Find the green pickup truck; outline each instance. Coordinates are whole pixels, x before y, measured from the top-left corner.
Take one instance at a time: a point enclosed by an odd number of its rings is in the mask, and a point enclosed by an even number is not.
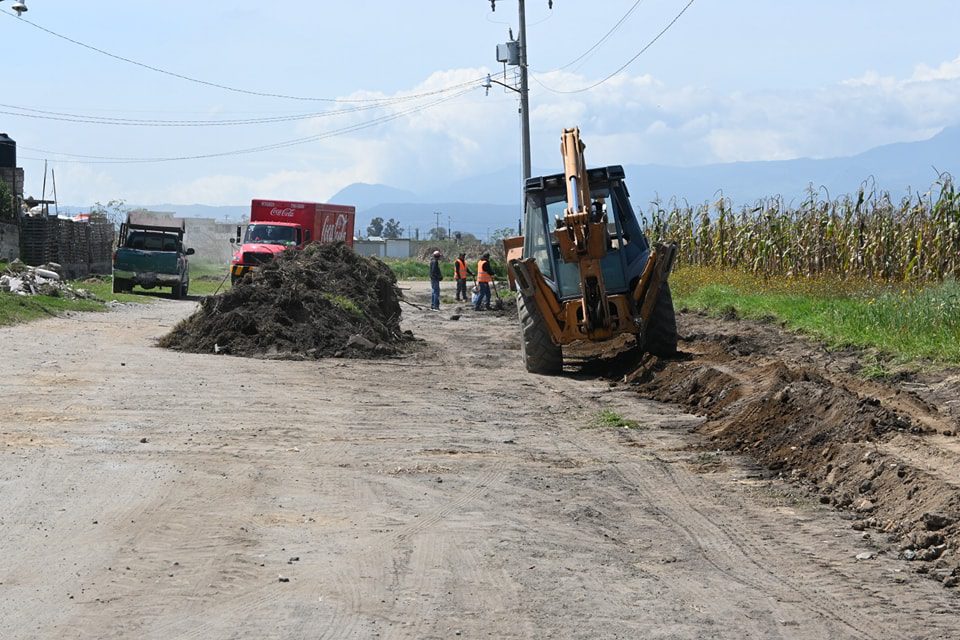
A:
[[[157,287],[171,287],[173,298],[181,298],[189,292],[189,263],[187,257],[194,254],[194,248],[184,249],[183,238],[185,227],[184,221],[135,212],[130,212],[126,223],[121,225],[113,265],[113,293],[130,292],[136,284],[148,290]]]

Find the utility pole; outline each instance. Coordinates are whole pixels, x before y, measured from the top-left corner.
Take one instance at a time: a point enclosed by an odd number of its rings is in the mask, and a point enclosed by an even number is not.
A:
[[[520,107],[522,150],[523,180],[525,185],[527,179],[531,177],[530,123],[529,116],[529,97],[527,55],[527,45],[525,15],[525,0],[518,0],[519,10],[519,50],[520,62],[519,66],[520,74]]]
[[[452,216],[448,215],[447,237],[449,240],[452,236],[452,224],[451,217]]]
[[[523,181],[525,182],[531,175],[530,125],[529,112],[529,93],[527,55],[527,44],[525,10],[525,0],[518,0],[519,20],[519,34],[517,43],[518,55],[515,62],[512,56],[501,58],[498,54],[498,61],[507,63],[513,66],[519,66],[520,84],[519,89],[501,82],[494,80],[488,75],[485,87],[489,90],[491,83],[495,83],[520,94],[521,144]],[[491,0],[491,10],[495,12],[496,0]],[[554,0],[548,0],[548,8],[552,9]]]
[[[442,239],[440,236],[442,232],[441,224],[440,222],[441,212],[435,210],[434,214],[436,218],[436,223],[434,227],[437,241]]]

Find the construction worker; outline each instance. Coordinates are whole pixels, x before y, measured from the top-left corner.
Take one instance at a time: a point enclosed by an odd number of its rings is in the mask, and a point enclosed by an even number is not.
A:
[[[494,274],[489,262],[490,254],[486,251],[478,261],[477,272],[477,282],[479,289],[479,296],[474,308],[477,312],[483,309],[490,310],[491,291],[490,287],[494,279]]]
[[[430,265],[431,297],[431,310],[439,311],[440,307],[440,282],[443,276],[439,265],[439,261],[442,256],[441,251],[437,250],[433,252]]]
[[[460,253],[454,264],[454,276],[456,284],[456,300],[465,302],[469,300],[467,292],[467,278],[474,275],[468,268],[465,258],[465,253]]]

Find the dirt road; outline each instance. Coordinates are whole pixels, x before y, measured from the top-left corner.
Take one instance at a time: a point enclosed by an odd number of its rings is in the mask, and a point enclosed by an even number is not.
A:
[[[0,387],[0,638],[960,638],[960,603],[955,592],[915,575],[877,542],[852,529],[838,512],[736,458],[692,448],[689,430],[703,420],[586,375],[542,379],[521,372],[514,317],[464,313],[460,320],[408,307],[404,326],[426,341],[418,352],[397,360],[290,362],[175,353],[151,345],[195,304],[161,299],[154,304],[0,329],[5,364]],[[639,429],[615,429],[592,426],[603,408],[640,422]],[[880,555],[861,562],[856,555],[870,550]]]

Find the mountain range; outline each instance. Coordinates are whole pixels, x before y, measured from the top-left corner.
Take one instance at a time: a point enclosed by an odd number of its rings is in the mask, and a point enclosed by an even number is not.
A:
[[[809,187],[824,189],[833,197],[855,192],[865,179],[896,198],[930,189],[942,171],[960,176],[960,126],[952,126],[926,140],[880,146],[852,156],[823,159],[800,158],[791,160],[742,162],[683,167],[649,164],[624,166],[633,203],[638,210],[645,210],[656,199],[666,202],[672,198],[692,203],[713,201],[721,194],[740,206],[764,197],[780,195],[788,202],[801,200]],[[520,215],[520,169],[515,165],[493,173],[457,180],[420,193],[381,184],[352,183],[329,198],[330,202],[356,205],[358,213],[357,228],[362,234],[373,217],[396,218],[412,236],[418,228],[422,235],[436,225],[438,211],[441,226],[468,232],[481,237],[503,227],[516,228]],[[239,219],[248,213],[248,204],[227,206],[153,204],[141,206],[150,210],[173,211],[183,216]],[[560,162],[555,167],[535,168],[534,175],[557,173]]]

